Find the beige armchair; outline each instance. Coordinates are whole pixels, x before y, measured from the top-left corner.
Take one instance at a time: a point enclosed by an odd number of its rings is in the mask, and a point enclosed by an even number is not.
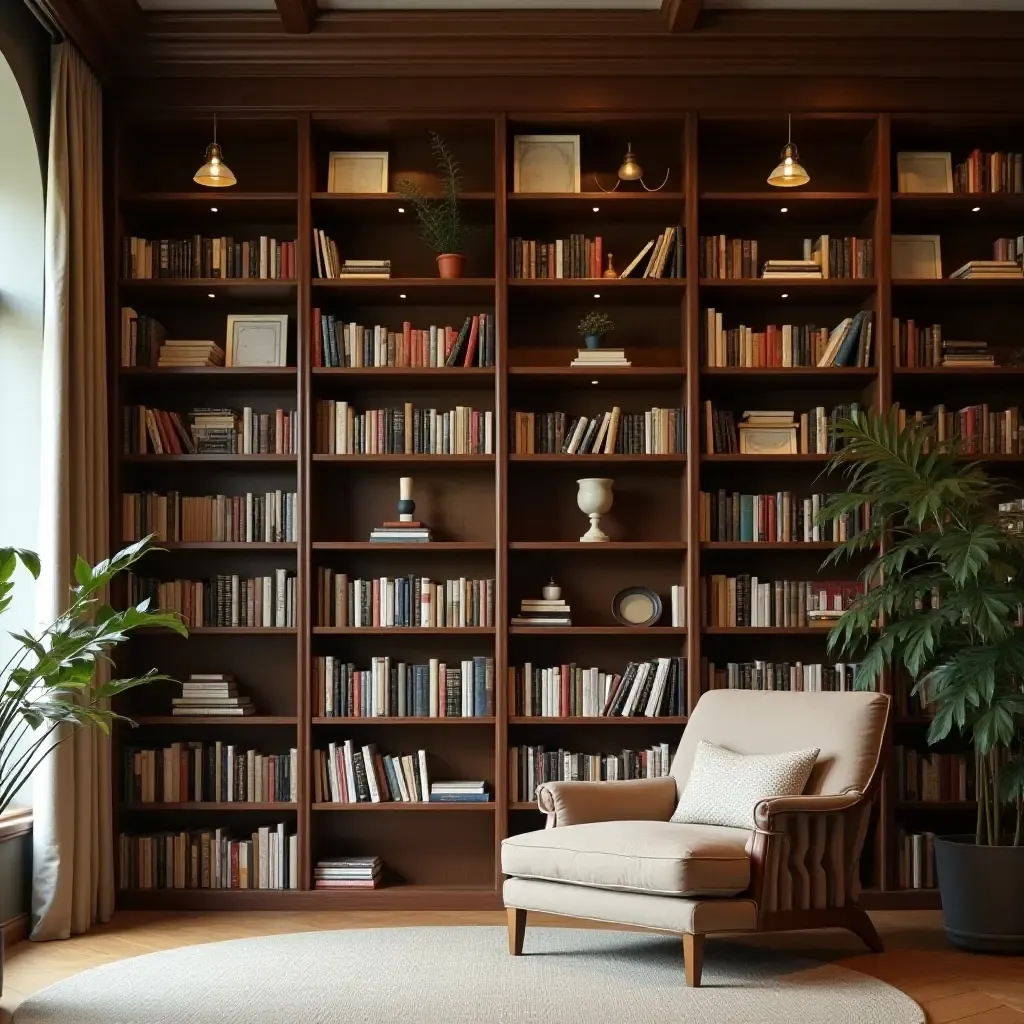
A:
[[[841,927],[856,933],[874,952],[883,947],[867,914],[858,906],[859,860],[867,829],[870,805],[880,783],[890,703],[887,696],[871,693],[801,693],[724,690],[703,694],[689,719],[668,777],[614,782],[555,782],[538,787],[539,807],[548,816],[546,829],[507,838],[502,844],[503,894],[508,917],[510,955],[521,955],[529,910],[682,934],[687,985],[699,986],[706,933]],[[740,753],[776,753],[816,747],[821,750],[803,795],[762,800],[754,811],[754,830],[669,822],[687,780],[700,739]]]

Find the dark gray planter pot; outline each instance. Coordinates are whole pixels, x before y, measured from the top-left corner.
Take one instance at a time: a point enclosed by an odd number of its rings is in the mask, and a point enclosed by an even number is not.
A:
[[[935,846],[937,875],[942,901],[945,929],[950,942],[959,947],[977,952],[1015,954],[1024,954],[1024,847],[992,847],[976,845],[974,835],[936,837]]]

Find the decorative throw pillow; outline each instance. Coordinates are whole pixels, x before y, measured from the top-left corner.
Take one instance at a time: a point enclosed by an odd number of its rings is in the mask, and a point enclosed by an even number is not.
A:
[[[740,754],[701,740],[697,746],[690,774],[671,821],[675,823],[719,825],[750,829],[755,827],[754,811],[760,801],[769,797],[801,795],[818,756],[819,748],[775,754]]]

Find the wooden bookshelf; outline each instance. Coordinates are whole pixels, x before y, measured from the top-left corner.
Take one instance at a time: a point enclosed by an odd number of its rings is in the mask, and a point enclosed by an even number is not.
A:
[[[121,306],[164,321],[170,337],[223,338],[227,313],[285,313],[290,318],[287,367],[194,369],[122,368],[111,374],[112,423],[120,425],[123,405],[288,407],[300,415],[297,456],[134,456],[113,441],[111,509],[118,541],[121,491],[152,490],[200,494],[285,489],[298,492],[298,541],[287,544],[168,543],[155,572],[187,577],[285,566],[298,575],[295,628],[203,628],[186,642],[150,633],[126,647],[127,664],[169,672],[233,670],[258,704],[256,717],[184,719],[171,715],[167,688],[132,691],[124,707],[140,728],[118,731],[119,746],[214,738],[267,752],[299,751],[296,804],[119,805],[114,829],[196,828],[209,825],[223,805],[248,826],[286,824],[298,834],[300,890],[119,892],[119,907],[468,909],[500,906],[500,842],[507,834],[540,826],[535,804],[508,800],[509,747],[544,742],[592,751],[677,741],[687,718],[511,718],[506,690],[509,667],[570,661],[615,670],[633,658],[686,655],[688,711],[701,694],[701,657],[823,659],[823,629],[702,629],[698,598],[702,576],[738,561],[771,577],[811,578],[829,544],[700,543],[697,522],[701,489],[810,490],[828,456],[704,455],[700,432],[703,399],[731,409],[904,402],[1015,401],[1024,366],[958,370],[893,368],[892,317],[970,329],[999,347],[1001,362],[1024,301],[1024,282],[892,280],[889,250],[892,233],[941,232],[946,273],[968,258],[988,258],[991,240],[1024,208],[1024,195],[910,196],[893,193],[900,149],[970,152],[975,122],[982,148],[1013,150],[1019,123],[860,113],[798,116],[793,125],[814,190],[771,190],[762,180],[780,145],[760,115],[545,116],[541,122],[500,114],[380,117],[318,110],[223,118],[219,129],[244,191],[195,190],[184,169],[205,146],[206,118],[176,122],[168,138],[159,115],[122,127],[114,173],[113,236],[226,235],[308,239],[315,227],[346,240],[346,255],[389,255],[396,275],[388,280],[320,280],[311,248],[298,244],[295,280],[124,280],[117,249],[110,271],[111,358],[117,363]],[[314,718],[312,660],[330,654],[365,665],[377,654],[402,659],[494,657],[495,714],[479,718]],[[372,576],[414,573],[495,578],[496,626],[476,629],[354,629],[317,626],[312,598],[318,567]],[[444,133],[463,165],[467,217],[474,226],[464,279],[441,281],[398,194],[326,194],[328,153],[345,148],[389,149],[394,167],[430,176],[429,130]],[[495,413],[494,455],[327,455],[313,450],[315,401],[336,397],[366,408],[409,400],[422,404],[471,404]],[[497,368],[322,368],[310,360],[314,308],[363,324],[458,323],[469,313],[493,314],[497,339]],[[315,805],[309,780],[314,750],[347,736],[393,753],[423,747],[437,764],[433,777],[485,778],[494,798],[486,805]],[[727,326],[802,323],[830,326],[861,308],[874,314],[873,365],[853,368],[707,368],[701,363],[701,327],[708,306],[725,313]],[[512,410],[592,412],[615,404],[625,411],[685,407],[687,452],[674,455],[510,455]],[[763,256],[799,257],[803,237],[850,235],[874,240],[874,277],[809,281],[700,279],[697,255],[700,235],[763,238]],[[510,277],[508,239],[601,234],[618,270],[669,224],[681,229],[686,255],[681,278],[524,280]],[[671,169],[663,191],[525,195],[512,192],[513,137],[538,130],[581,134],[583,189],[593,188],[591,172],[616,167],[629,137],[647,166]],[[910,804],[883,797],[863,857],[863,881],[873,906],[932,905],[935,893],[895,890],[895,833],[906,823],[932,828],[967,804]],[[388,886],[371,892],[312,891],[312,867],[320,857],[377,852],[391,869]],[[402,474],[412,474],[418,513],[440,538],[431,545],[369,543],[369,528],[392,515]],[[574,326],[589,309],[606,310],[617,324],[608,344],[626,348],[631,367],[569,367],[580,341]],[[610,544],[581,545],[586,519],[575,505],[576,478],[591,473],[615,478]],[[521,598],[536,595],[552,575],[573,605],[573,627],[511,627]],[[635,584],[655,586],[667,607],[655,627],[622,627],[611,616],[616,591]],[[687,622],[669,627],[668,586],[687,584]],[[895,717],[897,743],[924,737],[921,715]],[[1012,476],[1024,456],[988,457]],[[735,159],[764,142],[763,160]]]

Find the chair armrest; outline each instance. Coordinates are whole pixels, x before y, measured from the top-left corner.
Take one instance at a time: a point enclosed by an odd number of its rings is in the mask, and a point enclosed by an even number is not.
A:
[[[857,806],[865,798],[862,793],[854,791],[842,794],[783,796],[764,799],[755,807],[755,819],[758,827],[770,829],[772,820],[779,815],[800,814],[820,814],[835,813],[849,810]]]
[[[676,780],[672,777],[602,782],[551,782],[542,784],[537,791],[540,810],[548,815],[548,827],[618,820],[649,820],[668,821],[676,807],[677,801]]]

